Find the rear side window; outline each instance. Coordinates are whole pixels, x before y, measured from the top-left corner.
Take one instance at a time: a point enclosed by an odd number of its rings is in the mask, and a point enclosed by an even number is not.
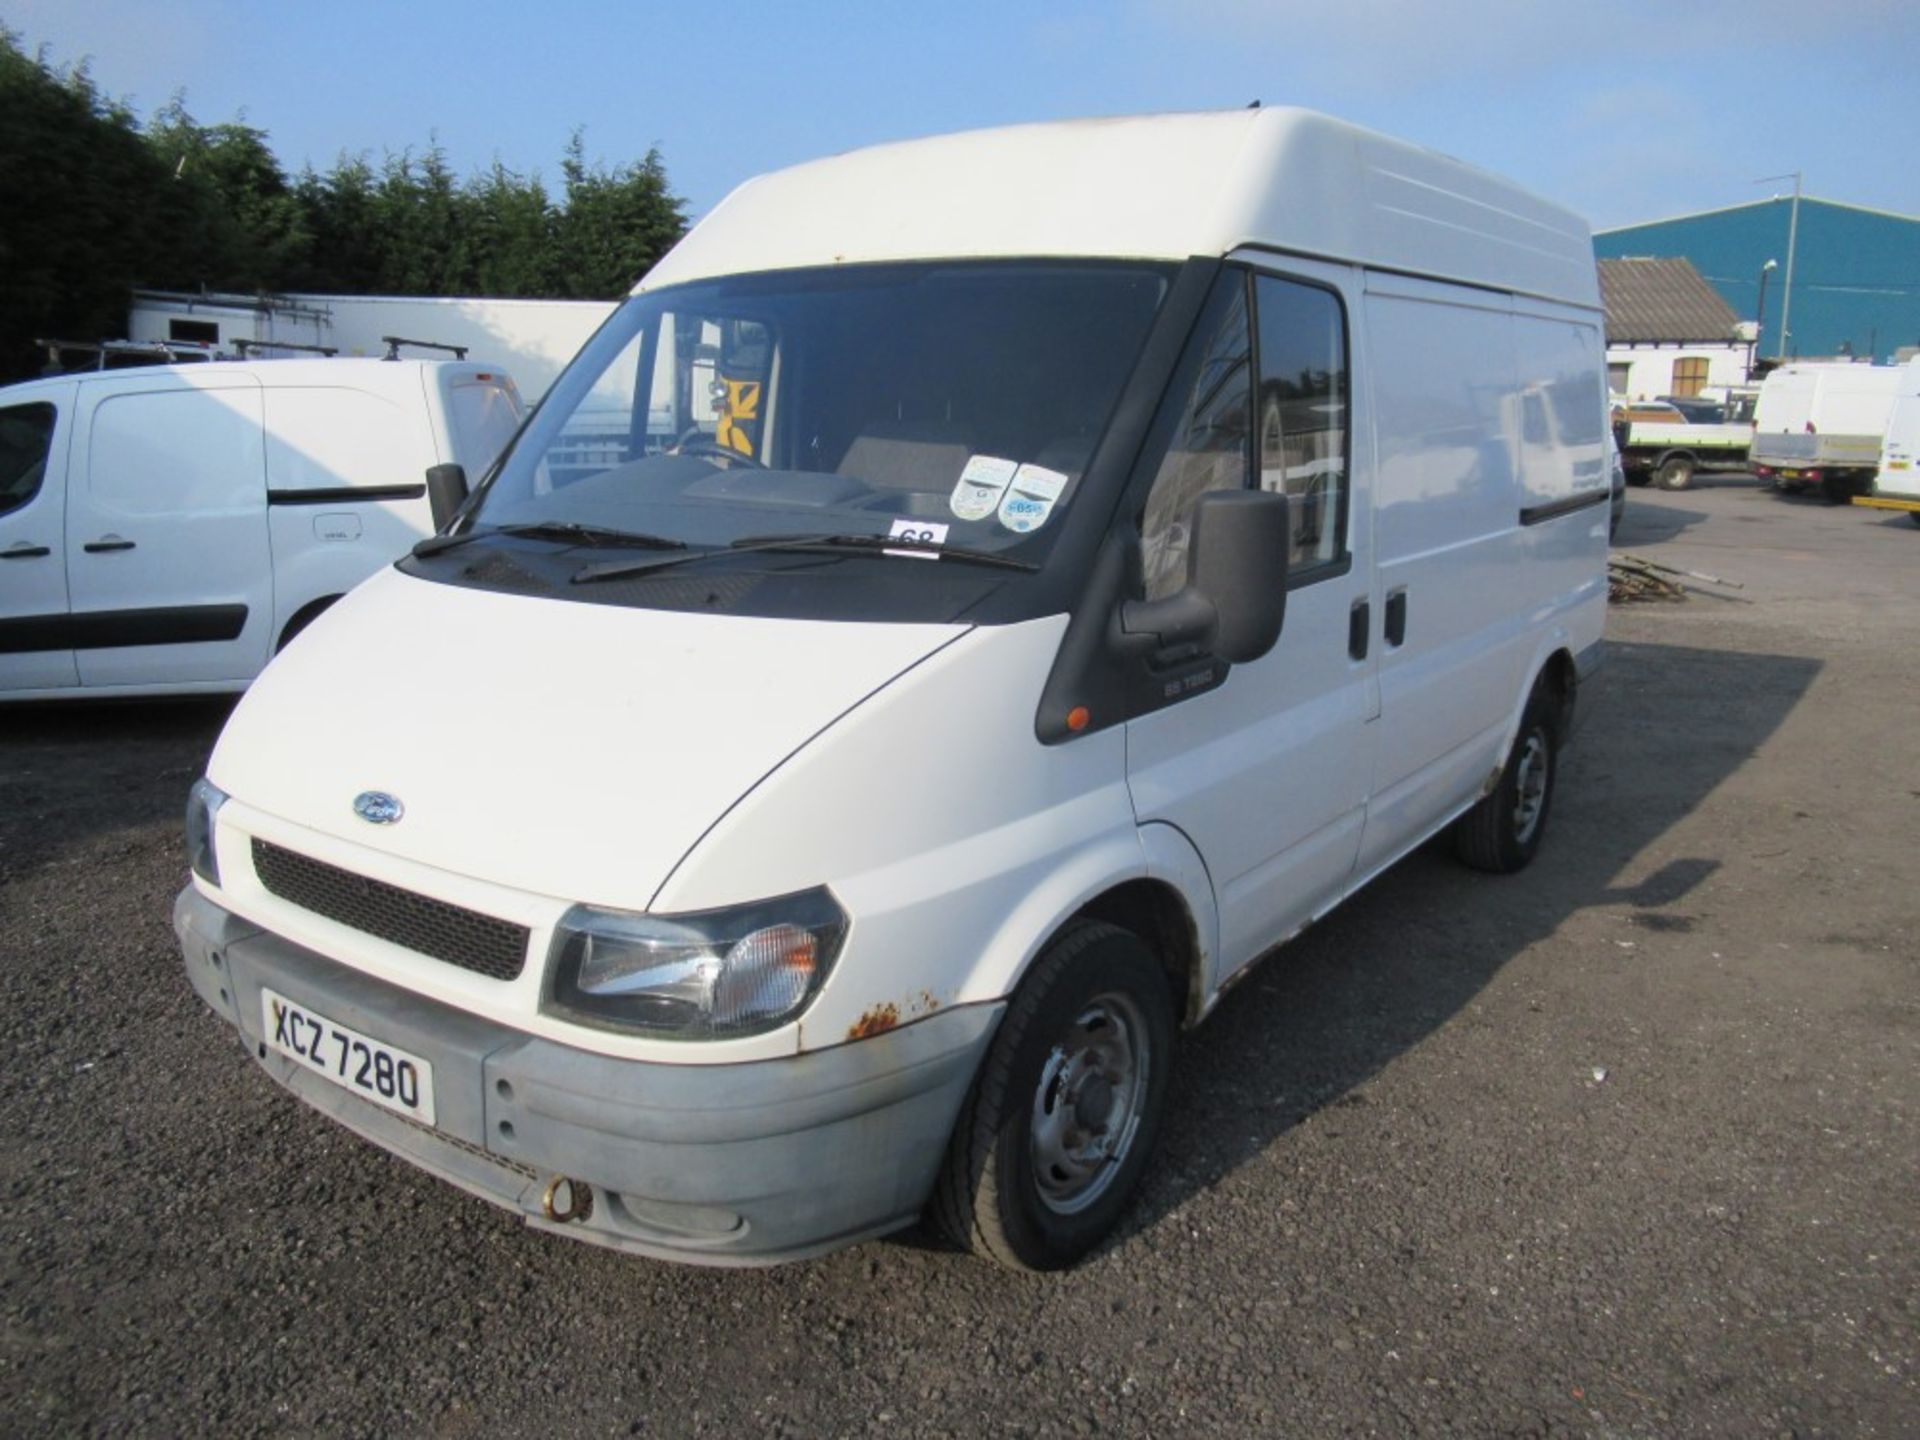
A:
[[[0,515],[22,508],[37,495],[43,482],[57,418],[56,408],[47,402],[0,408]]]
[[[490,381],[467,381],[454,384],[448,398],[448,417],[455,462],[460,463],[475,482],[489,468],[516,431],[524,415],[518,396],[511,386]]]
[[[1331,569],[1345,558],[1347,542],[1349,429],[1348,366],[1344,316],[1337,296],[1327,289],[1262,274],[1256,278],[1258,393],[1257,414],[1260,487],[1289,495],[1293,546],[1290,557],[1290,583],[1311,579],[1318,570]]]

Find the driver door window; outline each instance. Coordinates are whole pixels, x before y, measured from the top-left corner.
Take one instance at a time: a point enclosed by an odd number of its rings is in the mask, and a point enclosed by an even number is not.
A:
[[[1294,586],[1339,569],[1347,554],[1348,468],[1348,374],[1344,319],[1338,298],[1331,290],[1262,274],[1256,278],[1260,487],[1288,494],[1293,538],[1288,582]]]
[[[1180,409],[1147,497],[1141,523],[1141,549],[1146,599],[1161,599],[1178,592],[1187,582],[1191,517],[1195,501],[1208,490],[1246,488],[1250,479],[1251,383],[1251,342],[1248,319],[1246,273],[1232,268],[1222,275],[1209,299],[1199,332],[1208,338],[1184,360],[1169,397]]]

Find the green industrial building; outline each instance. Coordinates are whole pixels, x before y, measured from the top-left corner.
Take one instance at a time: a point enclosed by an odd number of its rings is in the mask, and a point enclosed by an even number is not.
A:
[[[1743,321],[1762,321],[1757,353],[1763,359],[1844,356],[1890,362],[1899,350],[1920,346],[1920,218],[1808,197],[1799,199],[1797,224],[1791,195],[1604,231],[1594,235],[1599,258],[1658,257],[1688,259]],[[1792,242],[1790,294],[1788,280],[1790,235]],[[1782,346],[1782,312],[1788,328]]]

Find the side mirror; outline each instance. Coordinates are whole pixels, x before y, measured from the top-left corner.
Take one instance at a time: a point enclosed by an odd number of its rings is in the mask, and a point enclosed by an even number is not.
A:
[[[432,520],[436,531],[443,531],[468,496],[469,486],[463,467],[455,462],[430,466],[425,473],[426,488]]]
[[[1284,623],[1291,538],[1289,503],[1285,494],[1262,491],[1206,491],[1195,503],[1192,514],[1188,583],[1180,592],[1159,601],[1124,601],[1118,617],[1123,640],[1141,639],[1158,651],[1191,644],[1230,663],[1246,663],[1264,656],[1276,643]]]

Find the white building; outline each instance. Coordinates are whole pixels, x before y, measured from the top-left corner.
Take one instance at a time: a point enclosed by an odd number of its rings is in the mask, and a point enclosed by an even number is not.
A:
[[[1747,384],[1753,343],[1753,324],[1740,321],[1727,303],[1686,259],[1629,258],[1599,260],[1598,267],[1606,311],[1609,386],[1615,396],[1633,400],[1697,395],[1706,389]]]

